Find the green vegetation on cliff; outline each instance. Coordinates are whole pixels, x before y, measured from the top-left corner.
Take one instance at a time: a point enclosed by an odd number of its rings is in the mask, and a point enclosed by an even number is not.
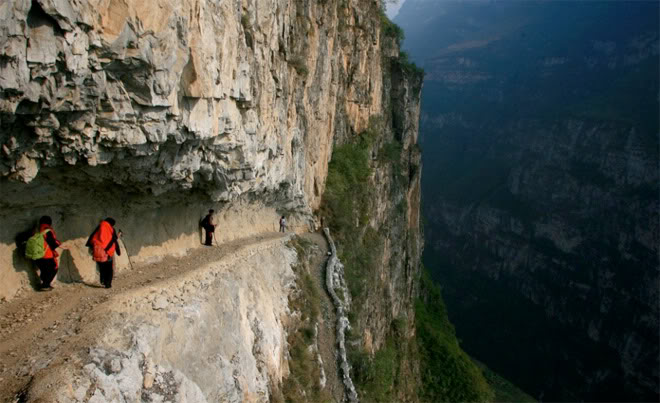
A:
[[[289,345],[291,358],[289,362],[290,375],[283,381],[282,390],[273,390],[272,400],[279,403],[286,402],[290,403],[305,402],[329,402],[333,400],[329,391],[321,386],[319,381],[321,369],[316,357],[311,348],[316,341],[314,328],[318,321],[321,309],[321,300],[319,287],[310,273],[311,269],[307,266],[311,260],[310,256],[311,242],[300,237],[296,237],[290,241],[289,246],[294,247],[300,258],[298,265],[293,267],[296,274],[296,287],[300,291],[289,298],[290,306],[294,312],[299,312],[300,316],[291,321],[287,339]]]
[[[449,319],[440,289],[431,279],[428,271],[424,270],[421,282],[421,296],[416,303],[416,321],[417,343],[421,368],[421,389],[418,394],[422,401],[443,402],[469,401],[474,402],[490,401],[497,402],[536,402],[533,398],[483,364],[476,361],[470,357],[462,350],[456,337],[455,330]]]
[[[347,334],[348,357],[351,364],[351,374],[361,401],[369,402],[416,401],[432,402],[463,401],[482,402],[500,399],[505,401],[516,395],[505,390],[518,390],[500,378],[491,385],[483,370],[461,349],[453,327],[449,321],[439,290],[426,276],[421,287],[421,295],[413,310],[398,312],[401,317],[393,318],[373,308],[374,304],[388,304],[388,292],[397,287],[385,280],[396,265],[410,258],[405,248],[396,248],[420,234],[411,234],[407,211],[418,206],[408,206],[408,196],[418,166],[411,156],[416,150],[403,136],[401,126],[388,133],[387,113],[392,113],[392,120],[401,119],[392,105],[386,105],[384,117],[372,118],[367,130],[336,146],[329,164],[325,191],[320,213],[336,241],[339,257],[345,266],[345,276],[353,301],[349,317],[352,328]],[[424,72],[413,64],[406,53],[383,51],[387,55],[396,54],[385,65],[386,81],[409,78],[411,84],[420,83]],[[384,36],[394,40],[382,41],[387,47],[402,40],[404,31],[381,15],[381,25]],[[379,335],[372,334],[376,328]]]
[[[389,402],[394,400],[393,393],[396,383],[396,376],[399,371],[400,354],[395,347],[393,339],[389,338],[385,346],[379,350],[372,356],[360,348],[353,348],[349,350],[349,356],[352,367],[352,376],[359,393],[360,398],[364,401],[385,402]]]
[[[482,363],[475,361],[475,362],[481,369],[486,380],[495,393],[494,402],[501,402],[532,403],[537,401],[533,397],[519,389],[519,388],[503,377],[491,370]]]
[[[401,144],[395,141],[377,147],[375,143],[382,130],[382,121],[378,118],[372,118],[368,130],[362,133],[352,141],[335,148],[329,167],[322,209],[322,214],[336,241],[339,256],[345,267],[345,276],[353,301],[350,317],[352,329],[348,334],[348,356],[352,367],[351,374],[361,401],[388,402],[398,400],[397,393],[406,388],[404,384],[410,381],[403,373],[407,370],[405,364],[412,352],[409,342],[405,340],[402,329],[393,323],[384,345],[373,354],[368,353],[362,342],[363,331],[358,320],[370,291],[367,287],[373,287],[385,241],[385,228],[374,228],[369,225],[369,220],[378,196],[370,178],[376,166],[389,166],[395,176],[400,167]],[[406,213],[395,208],[393,214]]]
[[[322,209],[329,227],[338,244],[340,259],[345,263],[347,280],[353,298],[359,300],[363,295],[364,281],[369,277],[365,274],[374,270],[375,256],[379,250],[377,236],[373,230],[367,229],[367,224],[369,216],[370,187],[368,181],[371,171],[369,154],[375,133],[372,129],[360,135],[357,141],[336,147],[329,165],[324,202]]]
[[[351,142],[336,147],[329,168],[322,213],[337,242],[340,258],[344,264],[347,282],[353,298],[353,310],[350,314],[353,330],[348,334],[349,357],[352,367],[352,376],[362,401],[387,402],[397,400],[399,388],[416,384],[415,397],[425,401],[466,401],[481,402],[498,400],[507,401],[510,397],[525,396],[519,401],[531,401],[527,395],[514,393],[517,389],[488,370],[493,376],[487,378],[478,365],[460,348],[453,326],[449,321],[439,288],[425,274],[421,286],[421,296],[415,306],[416,338],[407,338],[405,319],[393,319],[385,344],[371,355],[362,344],[363,331],[355,320],[361,311],[383,250],[383,230],[371,228],[368,223],[376,195],[370,181],[374,168],[389,166],[393,175],[391,182],[393,187],[403,186],[406,179],[399,177],[402,146],[395,140],[375,147],[380,129],[380,119],[373,119],[369,129]],[[401,208],[397,205],[391,212],[393,221],[406,214],[407,206]],[[417,375],[415,380],[404,378]],[[491,387],[488,379],[494,379]],[[413,367],[420,370],[410,372]]]
[[[439,288],[433,282],[425,271],[422,278],[422,296],[416,303],[416,319],[417,341],[419,347],[422,381],[422,387],[419,394],[423,401],[444,402],[478,402],[493,401],[494,393],[488,384],[481,370],[460,347],[455,335],[454,326],[450,323]]]

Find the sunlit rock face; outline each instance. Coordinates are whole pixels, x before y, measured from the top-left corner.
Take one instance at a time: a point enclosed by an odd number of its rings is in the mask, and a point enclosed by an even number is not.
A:
[[[317,207],[334,132],[362,131],[370,114],[380,110],[381,85],[380,64],[375,56],[379,48],[378,27],[366,15],[371,7],[355,7],[351,4],[304,5],[282,1],[209,2],[203,1],[105,1],[89,2],[47,1],[16,1],[3,3],[0,13],[0,37],[4,43],[0,86],[2,119],[2,177],[26,183],[33,181],[43,167],[74,167],[87,170],[121,185],[159,194],[172,189],[201,188],[217,201],[230,201],[248,193],[271,192],[285,186],[282,198],[295,206]]]
[[[237,216],[226,215],[228,230],[219,235],[231,238],[274,228],[278,214],[293,214],[292,226],[306,229],[321,201],[332,145],[366,129],[370,116],[383,114],[383,85],[380,25],[377,2],[209,1],[5,1],[0,7],[0,160],[1,210],[0,258],[8,274],[0,295],[10,297],[27,284],[24,263],[15,253],[15,234],[31,228],[40,215],[51,214],[58,234],[85,254],[82,243],[101,217],[114,216],[122,227],[131,228],[133,246],[126,244],[139,259],[149,259],[165,252],[179,252],[199,244],[197,222],[209,206],[257,212],[239,226]],[[157,248],[171,238],[181,241],[172,249]],[[162,208],[173,220],[156,220]]]
[[[649,2],[593,2],[585,3],[543,2],[437,2],[407,0],[396,19],[407,32],[404,47],[427,72],[423,96],[420,135],[424,153],[423,191],[426,241],[425,263],[441,282],[451,318],[466,350],[541,400],[585,400],[658,401],[659,266],[658,121],[658,3]]]

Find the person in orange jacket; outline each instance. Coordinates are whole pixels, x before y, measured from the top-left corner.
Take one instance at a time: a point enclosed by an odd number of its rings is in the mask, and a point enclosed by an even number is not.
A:
[[[51,282],[56,276],[58,268],[58,263],[56,259],[59,255],[56,249],[62,244],[57,238],[52,228],[52,220],[50,216],[42,216],[39,221],[39,226],[38,230],[44,235],[44,245],[45,253],[43,257],[34,261],[40,272],[41,286],[40,284],[39,290],[47,291],[52,290]]]
[[[121,252],[118,242],[121,232],[117,233],[114,228],[115,222],[113,218],[109,217],[101,221],[88,240],[87,246],[93,247],[101,247],[105,252],[106,256],[104,261],[97,260],[99,268],[101,284],[110,289],[112,285],[113,275],[114,257],[115,253],[119,256]]]

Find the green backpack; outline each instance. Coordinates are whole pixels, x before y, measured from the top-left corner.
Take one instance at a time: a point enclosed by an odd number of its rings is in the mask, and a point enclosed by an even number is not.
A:
[[[26,244],[25,256],[29,259],[34,260],[42,259],[46,252],[45,241],[44,234],[50,231],[50,229],[47,229],[43,232],[38,232],[29,238]]]

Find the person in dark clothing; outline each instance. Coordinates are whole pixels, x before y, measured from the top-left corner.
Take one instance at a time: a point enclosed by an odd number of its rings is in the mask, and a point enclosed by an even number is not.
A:
[[[282,233],[286,232],[286,220],[285,216],[282,216],[279,221],[279,232],[283,232]]]
[[[215,229],[214,214],[214,210],[210,209],[208,214],[204,217],[201,223],[202,228],[204,228],[205,232],[205,246],[212,246],[212,242]]]
[[[62,243],[56,239],[56,236],[52,228],[52,220],[50,216],[42,216],[39,221],[39,232],[44,233],[44,245],[45,253],[43,257],[34,261],[40,273],[41,284],[38,289],[46,291],[52,290],[51,282],[56,276],[58,268],[58,263],[56,259],[59,255],[56,250]]]
[[[87,242],[87,246],[92,247],[94,251],[93,256],[99,267],[100,277],[100,283],[107,288],[112,288],[114,258],[115,253],[120,257],[121,251],[118,242],[122,232],[117,233],[114,228],[115,222],[113,218],[108,217],[101,222],[90,236]]]

